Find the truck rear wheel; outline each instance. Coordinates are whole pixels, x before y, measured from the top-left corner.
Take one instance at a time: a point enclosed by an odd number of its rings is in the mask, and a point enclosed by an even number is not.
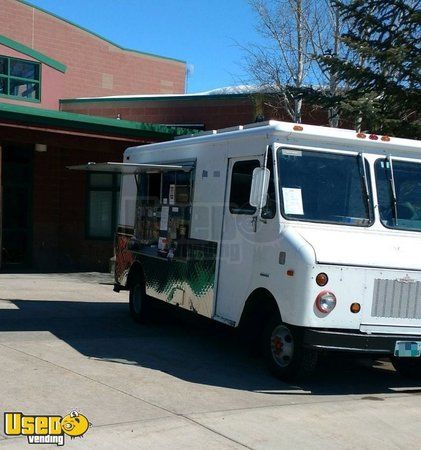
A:
[[[398,373],[404,376],[411,378],[417,379],[421,379],[421,357],[415,358],[402,358],[392,357],[391,360],[392,364]]]
[[[264,352],[266,360],[272,373],[279,378],[286,381],[304,377],[308,375],[315,369],[317,362],[317,351],[305,348],[302,342],[302,335],[301,331],[283,323],[279,318],[272,318],[266,327],[264,334]]]
[[[129,308],[132,319],[138,323],[142,323],[146,321],[148,317],[149,313],[149,300],[146,295],[145,286],[144,281],[137,279],[133,281],[130,287],[129,298]]]

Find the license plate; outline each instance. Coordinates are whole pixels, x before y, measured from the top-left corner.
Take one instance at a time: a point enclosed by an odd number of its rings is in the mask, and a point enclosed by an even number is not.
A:
[[[399,357],[420,357],[421,355],[421,342],[413,341],[397,341],[395,347],[394,356]]]

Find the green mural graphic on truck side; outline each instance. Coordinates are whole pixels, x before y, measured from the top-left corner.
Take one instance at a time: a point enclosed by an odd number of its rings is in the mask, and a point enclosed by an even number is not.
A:
[[[145,278],[147,294],[170,303],[176,303],[185,308],[197,311],[210,317],[213,301],[216,267],[216,256],[217,246],[214,242],[189,240],[186,246],[186,257],[168,259],[164,257],[149,255],[142,252],[138,253],[136,259],[141,262]]]

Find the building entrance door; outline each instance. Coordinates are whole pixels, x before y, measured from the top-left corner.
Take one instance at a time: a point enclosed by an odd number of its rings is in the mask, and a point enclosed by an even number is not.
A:
[[[2,212],[2,268],[6,270],[21,270],[29,267],[31,263],[32,223],[32,201],[33,171],[33,146],[2,145],[2,185],[3,189]]]

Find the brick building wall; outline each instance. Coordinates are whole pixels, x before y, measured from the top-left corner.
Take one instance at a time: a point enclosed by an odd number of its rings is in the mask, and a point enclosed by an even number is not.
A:
[[[255,122],[256,110],[254,103],[246,96],[190,96],[178,96],[135,99],[79,101],[61,102],[61,110],[70,112],[114,118],[119,115],[122,119],[141,122],[167,124],[203,124],[206,129],[217,129],[238,124]]]
[[[137,136],[133,137],[119,135],[117,130],[113,130],[115,134],[102,134],[90,129],[84,129],[81,123],[79,131],[64,127],[61,129],[43,124],[26,127],[18,122],[0,122],[0,160],[2,167],[2,177],[7,174],[8,184],[3,186],[3,195],[8,199],[8,203],[19,206],[3,210],[3,232],[1,269],[8,270],[69,271],[107,271],[113,254],[113,232],[116,222],[111,225],[111,234],[99,238],[88,235],[89,201],[88,176],[86,172],[68,170],[67,166],[85,164],[89,161],[121,161],[124,150],[128,147],[164,139],[169,137],[160,130],[156,136],[136,130]],[[16,246],[12,241],[23,243],[24,253],[16,253]],[[24,154],[29,156],[24,165],[17,163]],[[112,203],[118,200],[118,184]],[[46,146],[40,149],[36,150],[36,143],[42,143]],[[4,227],[7,227],[8,239],[5,238]],[[104,190],[103,185],[93,190]],[[15,187],[10,186],[11,176]],[[56,117],[61,114],[55,111]],[[2,178],[2,183],[7,179]]]
[[[185,63],[177,60],[125,50],[85,30],[34,7],[15,0],[0,0],[0,34],[23,44],[61,62],[67,66],[61,98],[73,98],[87,96],[98,96],[130,94],[140,94],[184,93]]]
[[[72,149],[56,147],[49,147],[46,153],[34,153],[33,220],[33,251],[32,265],[39,270],[94,270],[107,271],[109,267],[109,261],[113,254],[113,240],[91,239],[86,236],[86,216],[88,212],[86,206],[87,190],[86,185],[87,175],[83,172],[76,172],[68,170],[65,166],[81,164],[90,161],[121,160],[124,149],[122,145],[107,149],[81,150],[76,148]]]
[[[142,122],[175,125],[187,125],[191,124],[202,125],[205,130],[218,129],[252,123],[259,117],[265,120],[275,120],[292,121],[286,113],[276,112],[265,105],[261,96],[237,94],[238,95],[193,95],[150,97],[146,96],[129,98],[107,99],[65,100],[61,102],[61,109],[65,111],[112,118],[119,116],[123,119]],[[315,111],[304,108],[303,113],[303,122],[316,125],[323,125],[327,123],[327,112],[319,109]]]
[[[35,102],[29,102],[24,99],[15,99],[3,97],[0,98],[1,102],[5,103],[30,106],[36,108],[59,109],[59,101],[64,90],[65,74],[45,64],[41,64],[41,80],[40,84],[41,94],[41,98],[39,103]],[[37,62],[36,59],[0,44],[0,55],[10,57],[17,58],[29,61]]]

